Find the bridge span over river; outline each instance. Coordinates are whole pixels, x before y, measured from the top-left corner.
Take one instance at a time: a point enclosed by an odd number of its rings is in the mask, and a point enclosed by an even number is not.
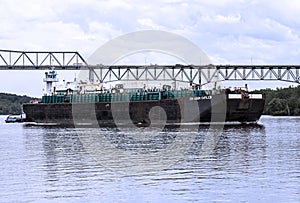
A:
[[[0,70],[48,70],[52,68],[56,70],[79,70],[88,71],[89,79],[92,81],[101,83],[119,81],[119,80],[132,81],[142,80],[149,81],[169,81],[186,82],[192,84],[204,85],[213,81],[217,81],[260,80],[274,80],[298,83],[300,83],[300,65],[215,65],[211,64],[205,65],[194,65],[196,64],[184,65],[179,64],[171,65],[114,65],[92,64],[88,64],[86,60],[77,52],[69,51],[57,51],[53,52],[41,51],[22,51],[0,50]]]

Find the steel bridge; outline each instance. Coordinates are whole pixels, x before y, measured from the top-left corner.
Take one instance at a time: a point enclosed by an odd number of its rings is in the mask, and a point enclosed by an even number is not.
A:
[[[53,67],[57,70],[79,70],[88,72],[88,78],[92,81],[100,83],[119,81],[169,81],[186,82],[192,84],[197,84],[204,85],[216,81],[259,80],[278,80],[282,81],[300,83],[300,65],[211,65],[183,65],[179,64],[173,65],[113,65],[109,66],[105,65],[89,65],[78,52],[68,52],[24,51],[0,50],[0,70],[48,70]]]
[[[41,51],[20,51],[4,50],[0,50],[0,70],[47,70],[51,67],[55,67],[55,69],[60,70],[79,70],[83,66],[87,65],[85,61],[81,55],[77,52],[69,51],[60,52],[60,51],[53,52]]]

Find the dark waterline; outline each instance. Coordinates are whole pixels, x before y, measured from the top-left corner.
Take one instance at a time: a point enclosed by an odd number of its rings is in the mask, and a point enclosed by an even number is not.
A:
[[[188,150],[184,150],[184,156],[169,166],[153,172],[145,173],[128,173],[109,168],[89,151],[76,130],[71,128],[59,128],[25,127],[21,124],[5,124],[3,115],[0,119],[0,187],[0,202],[300,202],[300,117],[275,117],[263,116],[260,121],[261,125],[239,126],[233,125],[225,126],[217,141],[216,146],[207,156],[202,157],[201,151],[206,133],[212,129],[203,127],[196,133],[191,142]],[[157,155],[157,151],[166,149],[174,140],[178,134],[189,135],[188,131],[168,131],[156,136],[151,132],[143,131],[143,139],[137,141],[141,132],[137,131],[122,133],[108,129],[102,129],[107,139],[115,146],[116,150],[125,151],[129,154],[142,154],[150,158]],[[106,155],[107,158],[117,163],[116,154]],[[92,133],[94,129],[80,129],[87,134]],[[128,156],[128,163],[138,156]],[[136,159],[137,163],[142,160]],[[122,157],[125,161],[127,157]]]

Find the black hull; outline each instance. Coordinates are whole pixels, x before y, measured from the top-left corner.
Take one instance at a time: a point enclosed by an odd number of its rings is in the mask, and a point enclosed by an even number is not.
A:
[[[26,114],[27,122],[33,122],[39,125],[60,125],[64,126],[93,125],[97,125],[105,127],[114,127],[118,125],[129,125],[142,126],[159,125],[164,121],[166,125],[179,125],[183,123],[191,123],[232,122],[236,122],[245,123],[258,121],[263,111],[265,102],[264,98],[262,99],[229,99],[227,95],[218,95],[211,98],[198,98],[198,100],[189,98],[169,99],[153,101],[109,102],[83,103],[51,103],[23,104],[23,110]],[[151,112],[154,108],[156,110]]]

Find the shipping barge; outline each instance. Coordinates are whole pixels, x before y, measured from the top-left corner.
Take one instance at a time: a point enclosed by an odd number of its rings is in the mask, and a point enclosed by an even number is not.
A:
[[[42,97],[41,101],[29,103],[23,105],[23,110],[26,114],[27,121],[37,125],[57,125],[64,126],[93,125],[107,127],[114,127],[117,125],[134,125],[140,127],[146,127],[152,125],[160,125],[163,121],[167,125],[176,125],[186,123],[234,122],[247,123],[254,123],[258,121],[264,109],[265,101],[265,96],[262,94],[249,94],[246,86],[246,89],[239,88],[234,90],[227,89],[221,90],[202,90],[196,86],[185,89],[173,89],[168,85],[163,85],[161,89],[158,88],[148,89],[144,87],[140,88],[125,88],[123,84],[117,84],[113,89],[105,89],[102,85],[82,84],[75,88],[55,89],[51,84],[58,81],[55,70],[46,73],[46,77],[43,82],[46,82],[46,94]],[[89,90],[82,88],[89,87]]]

